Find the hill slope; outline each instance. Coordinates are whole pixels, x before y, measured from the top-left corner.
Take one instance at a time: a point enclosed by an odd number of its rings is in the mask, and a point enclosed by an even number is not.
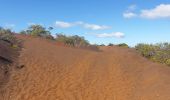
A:
[[[25,65],[25,67],[18,69],[14,69],[11,73],[10,80],[7,84],[5,88],[0,93],[0,100],[170,100],[170,76],[170,68],[162,65],[153,63],[143,58],[132,50],[115,47],[102,47],[103,52],[96,52],[65,47],[58,46],[54,43],[39,38],[19,37],[24,40],[24,47],[22,51],[19,59],[19,63]]]

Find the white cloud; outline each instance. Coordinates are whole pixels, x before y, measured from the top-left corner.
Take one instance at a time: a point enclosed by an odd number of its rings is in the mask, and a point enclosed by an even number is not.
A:
[[[107,38],[108,37],[109,38],[114,37],[119,38],[123,38],[125,36],[124,33],[120,32],[112,32],[114,33],[109,33],[95,34],[95,35],[100,38]]]
[[[56,34],[51,34],[55,39],[57,37]]]
[[[127,10],[123,13],[123,17],[126,18],[130,18],[137,17],[137,13],[136,15],[133,11],[138,7],[134,4],[132,5],[130,5]]]
[[[140,16],[144,18],[154,19],[159,18],[170,18],[170,4],[161,4],[155,7],[156,8],[150,9],[142,10]]]
[[[114,36],[118,38],[122,38],[125,37],[124,33],[119,32],[115,32],[117,33],[114,33]]]
[[[55,26],[61,28],[69,28],[75,26],[73,25],[75,24],[66,22],[60,21],[56,21]]]
[[[93,24],[86,23],[81,21],[73,22],[72,23],[70,22],[56,21],[55,26],[58,28],[68,28],[76,26],[80,26],[81,27],[92,30],[103,30],[111,28],[110,27],[105,25],[101,25]]]
[[[81,21],[78,21],[73,23],[76,25],[83,25],[85,23]]]
[[[6,28],[12,29],[17,25],[13,24],[7,23],[3,26]]]
[[[136,9],[138,7],[134,4],[133,4],[128,7],[128,11],[132,11]]]
[[[26,24],[29,26],[34,25],[40,25],[44,26],[44,24],[40,23],[39,23],[30,22]]]
[[[124,14],[123,12],[123,17],[126,18],[132,18],[137,16],[138,15],[132,12],[125,12]]]
[[[111,27],[103,25],[90,24],[84,24],[84,28],[90,29],[93,30],[102,30],[109,29]]]
[[[161,4],[155,7],[156,8],[148,9],[144,9],[139,12],[141,13],[137,13],[139,14],[133,12],[136,8],[136,7],[132,5],[130,6],[129,6],[128,10],[127,10],[123,13],[123,17],[126,18],[140,17],[143,18],[151,19],[166,18],[170,18],[170,4]]]

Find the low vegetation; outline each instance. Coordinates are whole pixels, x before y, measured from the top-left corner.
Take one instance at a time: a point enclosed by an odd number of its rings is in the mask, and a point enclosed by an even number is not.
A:
[[[129,48],[129,46],[125,43],[121,43],[116,45],[112,43],[109,43],[108,46],[114,46],[125,47]]]
[[[168,65],[170,66],[170,43],[160,43],[158,44],[139,44],[136,46],[135,47],[138,52],[143,56],[147,58],[153,60],[151,61],[157,62]]]
[[[40,25],[31,25],[31,26],[27,28],[27,29],[20,32],[20,34],[29,35],[37,37],[40,37],[52,40],[56,40],[55,41],[63,43],[68,46],[79,48],[98,50],[98,47],[94,45],[92,45],[86,40],[84,39],[86,38],[77,35],[69,36],[63,35],[65,34],[56,34],[56,38],[55,38],[52,36],[50,31],[54,28],[52,27],[50,27],[47,29],[44,27]]]
[[[31,35],[31,36],[40,37],[48,39],[57,41],[58,42],[64,43],[65,45],[73,47],[86,49],[90,49],[98,51],[99,50],[98,45],[93,45],[88,42],[85,38],[77,35],[69,36],[67,36],[63,34],[57,34],[55,39],[53,36],[52,36],[50,31],[54,28],[50,27],[47,29],[44,27],[40,25],[32,25],[25,30],[20,32],[20,34]],[[168,65],[170,66],[170,43],[160,43],[156,44],[139,44],[135,46],[135,49],[143,56],[155,62],[157,62]],[[12,48],[18,48],[18,45],[19,43],[15,36],[14,32],[13,32],[9,29],[0,28],[0,38],[1,42],[2,40],[6,42],[10,43]],[[119,44],[114,46],[116,46],[129,48],[129,47],[126,43],[123,43]],[[115,45],[111,43],[107,45],[109,46],[113,46]],[[101,46],[105,46],[103,43]]]
[[[123,47],[129,48],[129,47],[126,43],[121,43],[116,46]]]
[[[98,51],[99,49],[97,45],[93,45],[91,44],[86,40],[84,39],[86,38],[77,35],[69,36],[67,36],[63,34],[57,34],[56,39],[54,39],[58,42],[61,42],[65,44],[66,45],[73,47],[86,49],[90,49],[93,50]]]
[[[87,40],[84,39],[84,37],[81,37],[77,35],[71,36],[67,36],[63,34],[57,34],[56,41],[65,43],[65,44],[76,47],[83,47],[91,45],[90,44]]]
[[[67,45],[75,47],[84,47],[90,45],[90,44],[86,39],[85,41],[84,37],[81,37],[77,35],[71,36],[67,36],[63,34],[57,34],[55,39],[53,36],[52,36],[50,31],[54,28],[50,27],[47,29],[44,27],[40,25],[30,25],[32,26],[28,27],[29,28],[25,30],[20,32],[20,34],[30,35],[33,36],[37,37],[41,37],[53,40],[56,40],[57,42],[61,42]]]
[[[114,46],[114,44],[110,43],[109,42],[108,46]]]
[[[13,33],[10,29],[0,28],[0,40],[3,41],[4,41],[10,44],[12,48],[17,49],[19,49],[20,45],[20,41],[18,40],[17,39],[14,32]]]
[[[98,46],[107,46],[105,44],[101,44]]]
[[[44,27],[40,25],[30,25],[32,26],[28,27],[28,29],[21,31],[20,34],[30,35],[33,36],[37,36],[49,39],[53,39],[52,40],[54,39],[53,36],[52,36],[50,31],[54,28],[50,27],[49,26],[48,30]]]
[[[16,38],[16,34],[9,29],[1,28],[0,29],[0,72],[5,72],[6,74],[9,70],[9,66],[7,65],[13,64],[14,60],[16,62],[17,57],[18,59],[19,54],[19,50],[21,50],[21,41],[20,41]]]
[[[0,40],[1,40],[5,41],[9,43],[13,43],[16,42],[16,39],[13,32],[9,29],[0,28]]]

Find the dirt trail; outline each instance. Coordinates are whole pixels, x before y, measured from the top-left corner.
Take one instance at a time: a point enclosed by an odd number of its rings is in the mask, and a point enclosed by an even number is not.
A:
[[[10,80],[6,87],[3,91],[0,96],[0,100],[170,100],[170,69],[169,67],[153,63],[143,58],[132,50],[128,49],[124,49],[117,47],[102,47],[103,52],[96,52],[65,47],[57,46],[55,44],[45,40],[36,38],[21,38],[25,40],[24,46],[18,63],[26,65],[21,69],[14,69],[11,75]]]

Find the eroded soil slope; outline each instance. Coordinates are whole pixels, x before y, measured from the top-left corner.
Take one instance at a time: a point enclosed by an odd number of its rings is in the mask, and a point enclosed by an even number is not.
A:
[[[24,65],[24,67],[20,69],[16,69],[11,72],[10,80],[0,95],[0,100],[170,100],[170,68],[166,66],[153,63],[143,58],[132,50],[116,47],[101,47],[102,52],[98,52],[71,48],[58,46],[56,44],[49,41],[37,38],[19,37],[24,40],[24,47],[21,54],[19,59],[19,63]]]
[[[18,50],[13,48],[12,47],[10,43],[4,40],[0,39],[0,93],[3,87],[4,89],[5,84],[8,82],[10,74],[11,68],[14,64],[15,62],[13,61],[16,61],[19,54]]]

